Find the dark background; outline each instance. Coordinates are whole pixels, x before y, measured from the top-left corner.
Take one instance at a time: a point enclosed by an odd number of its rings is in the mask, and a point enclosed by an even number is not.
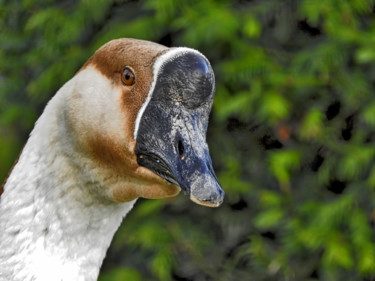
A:
[[[186,46],[198,49],[210,59],[216,75],[217,91],[208,133],[208,140],[215,169],[227,195],[222,208],[210,209],[196,205],[183,195],[167,200],[139,200],[116,235],[101,271],[100,281],[129,280],[223,280],[375,280],[375,168],[374,164],[375,146],[375,33],[374,0],[277,1],[273,0],[201,0],[185,1],[173,0],[111,1],[96,0],[66,1],[40,0],[0,1],[0,182],[5,177],[47,101],[71,77],[99,46],[114,38],[131,37],[150,40],[169,46]]]

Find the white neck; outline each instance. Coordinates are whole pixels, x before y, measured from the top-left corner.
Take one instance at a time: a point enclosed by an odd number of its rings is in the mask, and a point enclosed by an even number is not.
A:
[[[63,152],[61,142],[66,139],[59,127],[61,118],[59,95],[56,95],[51,101],[37,123],[22,153],[18,162],[4,187],[4,192],[0,199],[0,280],[45,281],[61,280],[72,281],[82,280],[87,281],[96,279],[107,249],[124,216],[128,213],[136,200],[126,203],[118,203],[100,199],[95,191],[98,187],[94,179],[83,175],[80,167],[74,164],[77,160],[74,156]]]

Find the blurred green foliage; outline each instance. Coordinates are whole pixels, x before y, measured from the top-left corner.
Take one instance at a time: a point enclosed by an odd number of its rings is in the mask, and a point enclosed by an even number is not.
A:
[[[295,0],[203,0],[181,1],[177,0],[111,1],[94,0],[66,1],[40,0],[0,1],[0,178],[4,178],[26,139],[37,117],[48,100],[64,82],[68,80],[100,45],[114,38],[131,37],[150,40],[170,46],[188,46],[198,49],[208,57],[216,73],[217,91],[208,137],[215,168],[227,194],[225,204],[218,209],[209,209],[195,205],[182,195],[168,200],[140,200],[116,235],[102,269],[100,281],[130,280],[375,280],[375,165],[375,33],[374,0]]]

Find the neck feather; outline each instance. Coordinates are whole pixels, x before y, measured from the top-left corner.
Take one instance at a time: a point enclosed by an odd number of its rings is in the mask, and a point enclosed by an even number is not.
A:
[[[7,280],[50,280],[96,280],[101,265],[108,247],[123,218],[131,209],[135,201],[124,203],[117,203],[99,199],[95,191],[98,187],[96,183],[83,175],[81,168],[74,165],[70,158],[75,156],[64,154],[61,149],[62,138],[59,127],[59,95],[57,94],[51,101],[37,123],[17,163],[7,181],[0,199],[0,281]]]

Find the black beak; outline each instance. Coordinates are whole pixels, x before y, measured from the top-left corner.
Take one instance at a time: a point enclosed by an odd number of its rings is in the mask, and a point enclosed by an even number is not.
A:
[[[171,56],[167,53],[159,58],[156,63],[160,65],[159,69],[154,69],[155,83],[149,94],[151,97],[142,114],[136,134],[136,145],[135,152],[137,156],[138,164],[151,170],[173,184],[180,186],[184,193],[190,195],[191,200],[202,205],[216,207],[223,203],[224,193],[212,168],[212,163],[205,137],[208,121],[208,116],[212,105],[214,94],[214,75],[209,63],[205,57],[199,53],[188,49],[179,52],[174,48],[175,55]]]

